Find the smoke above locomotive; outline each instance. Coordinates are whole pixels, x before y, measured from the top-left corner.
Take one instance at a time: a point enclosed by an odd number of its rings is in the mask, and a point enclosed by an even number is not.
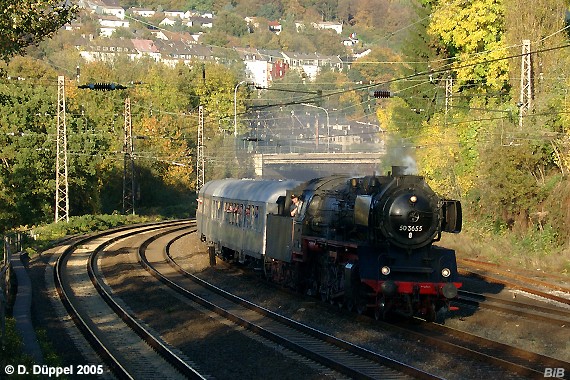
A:
[[[318,178],[302,183],[292,181],[222,180],[206,184],[200,193],[200,201],[197,214],[198,226],[204,240],[213,245],[219,256],[227,260],[236,260],[262,269],[269,280],[318,296],[324,300],[340,303],[361,313],[371,310],[378,319],[389,314],[421,317],[431,320],[443,317],[461,284],[457,280],[455,252],[435,245],[443,232],[458,233],[461,229],[461,205],[459,201],[443,199],[433,192],[422,176],[405,174],[407,167],[396,166],[385,176],[350,176],[336,175]]]

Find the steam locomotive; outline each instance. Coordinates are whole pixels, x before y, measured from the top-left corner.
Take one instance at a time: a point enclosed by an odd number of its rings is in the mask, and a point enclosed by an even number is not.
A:
[[[213,246],[217,255],[227,261],[238,261],[262,270],[269,280],[320,297],[323,301],[337,302],[358,313],[373,312],[376,318],[384,318],[389,315],[418,316],[430,321],[444,318],[451,299],[455,298],[459,287],[455,251],[435,246],[442,232],[458,233],[461,229],[462,217],[460,201],[442,199],[435,194],[422,177],[404,174],[404,167],[395,167],[385,176],[352,177],[337,175],[314,179],[304,183],[295,181],[223,179],[209,182],[200,190],[197,214],[198,230],[202,239]],[[290,211],[293,198],[299,198],[296,213]]]

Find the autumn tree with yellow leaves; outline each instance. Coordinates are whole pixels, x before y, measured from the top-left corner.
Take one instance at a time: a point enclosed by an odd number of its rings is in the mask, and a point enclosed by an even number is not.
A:
[[[422,174],[443,194],[462,198],[466,207],[467,219],[471,223],[487,221],[496,231],[510,231],[521,236],[538,235],[532,239],[537,245],[548,244],[550,248],[570,243],[570,208],[559,206],[570,204],[570,138],[568,126],[569,43],[565,17],[569,4],[562,0],[551,1],[507,0],[443,0],[425,2],[431,9],[431,17],[426,29],[435,56],[430,57],[428,69],[423,68],[424,77],[429,75],[433,90],[424,92],[424,97],[431,100],[434,112],[427,112],[413,134],[413,140]],[[521,85],[521,55],[523,38],[531,41],[532,96],[530,109],[519,120],[519,100]],[[446,93],[445,85],[453,82],[452,93]],[[408,107],[418,99],[409,99],[405,102]]]

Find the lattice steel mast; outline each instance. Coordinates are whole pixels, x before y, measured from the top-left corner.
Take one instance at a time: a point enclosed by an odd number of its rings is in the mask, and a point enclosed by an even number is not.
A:
[[[532,90],[531,85],[531,74],[532,70],[531,63],[530,44],[530,40],[522,40],[522,51],[521,74],[521,81],[520,83],[521,87],[520,92],[519,127],[522,127],[523,123],[523,118],[528,112],[531,107]]]
[[[197,168],[196,172],[197,174],[196,191],[198,192],[204,184],[205,178],[205,166],[203,138],[204,132],[204,127],[203,106],[199,106],[199,121],[197,143],[197,158],[196,162]]]
[[[64,221],[69,222],[68,170],[67,159],[67,136],[65,112],[65,76],[58,76],[58,105],[57,110],[56,165],[56,180],[55,211],[55,222]]]
[[[134,159],[133,154],[134,150],[133,145],[130,98],[128,96],[125,100],[124,117],[124,144],[123,148],[124,158],[123,189],[123,214],[128,214],[130,213],[135,214],[135,192],[134,169]]]

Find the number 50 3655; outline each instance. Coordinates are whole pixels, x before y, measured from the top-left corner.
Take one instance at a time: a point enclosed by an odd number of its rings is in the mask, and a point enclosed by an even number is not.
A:
[[[414,232],[421,232],[423,227],[422,225],[400,225],[399,231]]]

